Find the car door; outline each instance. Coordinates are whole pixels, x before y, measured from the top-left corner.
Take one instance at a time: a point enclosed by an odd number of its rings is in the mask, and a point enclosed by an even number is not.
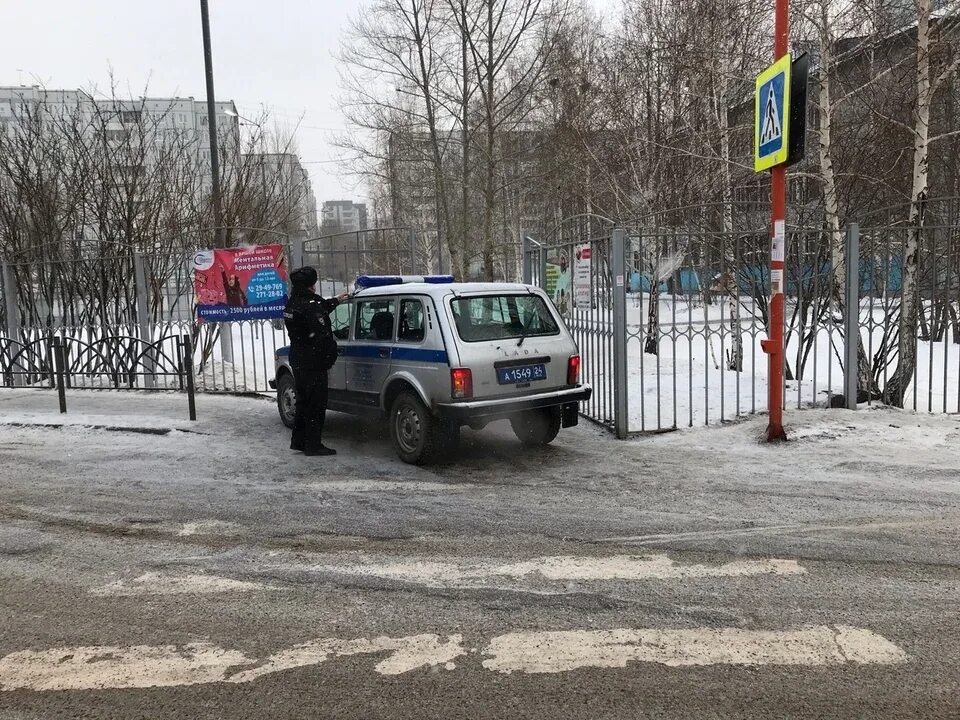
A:
[[[345,367],[347,390],[353,402],[361,405],[378,406],[381,390],[389,375],[392,349],[395,343],[396,329],[397,301],[395,297],[374,296],[356,299],[353,323],[353,339],[348,352],[349,357]]]
[[[396,342],[392,351],[390,372],[392,378],[399,373],[407,373],[415,379],[429,399],[449,395],[450,379],[447,356],[432,302],[428,296],[411,296],[400,297]]]
[[[328,374],[328,384],[330,391],[342,394],[346,389],[346,373],[347,355],[350,344],[351,317],[354,305],[350,302],[346,302],[339,305],[330,316],[332,331],[338,345],[338,360],[330,370]]]

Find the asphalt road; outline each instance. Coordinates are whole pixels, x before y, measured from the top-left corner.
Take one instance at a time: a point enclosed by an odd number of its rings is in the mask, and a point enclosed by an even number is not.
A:
[[[470,433],[461,455],[433,468],[411,468],[397,461],[381,427],[331,414],[328,438],[341,452],[335,459],[306,458],[286,450],[287,437],[271,404],[253,399],[200,397],[200,422],[187,423],[180,397],[74,393],[66,418],[47,412],[57,401],[46,393],[0,390],[0,718],[589,718],[960,718],[960,420],[879,410],[792,412],[791,443],[773,448],[757,443],[764,420],[618,442],[589,425],[567,432],[550,448],[524,454],[506,427]]]

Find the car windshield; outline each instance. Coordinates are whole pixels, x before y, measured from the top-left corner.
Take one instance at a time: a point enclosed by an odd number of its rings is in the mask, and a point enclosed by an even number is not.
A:
[[[450,301],[458,334],[465,343],[528,337],[559,335],[559,327],[543,298],[532,294],[503,294],[464,298],[456,298]]]

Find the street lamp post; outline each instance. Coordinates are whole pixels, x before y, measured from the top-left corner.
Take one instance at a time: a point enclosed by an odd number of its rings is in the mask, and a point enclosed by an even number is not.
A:
[[[216,103],[214,86],[208,0],[200,0],[206,83],[208,120],[212,187],[211,194],[214,213],[216,240],[215,244],[219,247],[221,243],[223,219],[222,214],[218,138],[216,122]]]
[[[224,241],[219,159],[219,151],[216,121],[216,99],[214,86],[208,0],[200,0],[202,30],[206,83],[209,139],[212,184],[211,197],[214,213],[215,236],[214,241],[215,248],[223,246]],[[230,323],[220,323],[220,343],[223,362],[233,362],[232,328]]]

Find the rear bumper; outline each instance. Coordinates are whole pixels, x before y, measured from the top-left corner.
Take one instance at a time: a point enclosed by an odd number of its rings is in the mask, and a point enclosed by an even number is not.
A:
[[[562,407],[588,400],[593,393],[590,385],[581,385],[573,388],[533,395],[504,399],[467,401],[443,404],[439,404],[435,407],[442,417],[463,422],[474,420],[488,422],[509,417],[525,411],[553,407]]]

